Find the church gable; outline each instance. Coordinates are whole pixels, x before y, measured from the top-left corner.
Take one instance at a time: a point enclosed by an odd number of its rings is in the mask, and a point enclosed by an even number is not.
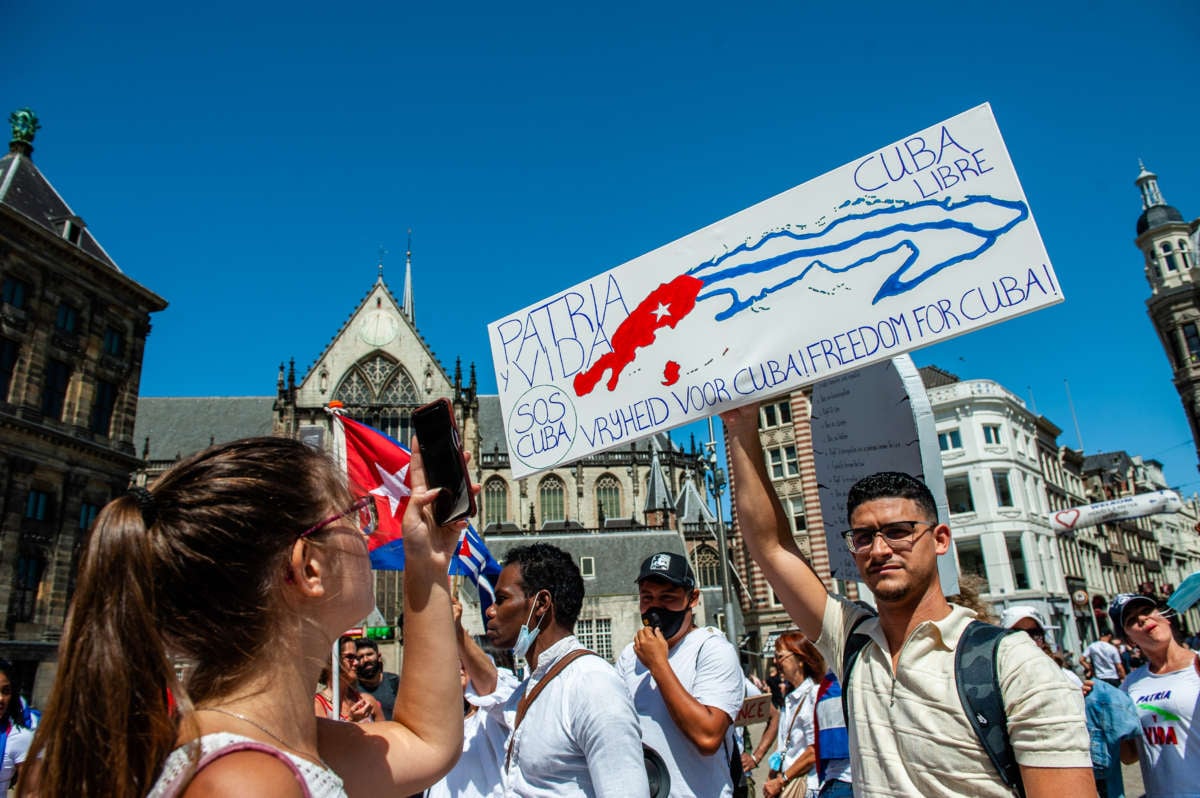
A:
[[[297,407],[319,407],[337,398],[348,406],[409,406],[423,404],[435,398],[452,395],[452,383],[434,354],[412,324],[380,276],[359,305],[311,367],[298,386],[296,400]]]

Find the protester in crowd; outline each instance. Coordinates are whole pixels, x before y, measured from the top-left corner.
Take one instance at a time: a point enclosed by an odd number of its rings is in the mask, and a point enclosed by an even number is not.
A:
[[[426,791],[426,798],[499,798],[504,794],[501,770],[504,761],[507,727],[482,709],[506,702],[519,684],[511,670],[496,666],[464,628],[461,622],[462,606],[455,596],[454,605],[455,634],[461,662],[461,681],[463,690],[464,736],[461,756],[449,774]],[[486,675],[489,682],[484,696],[468,677],[469,672]]]
[[[1128,741],[1122,745],[1121,758],[1128,765],[1139,758],[1147,798],[1162,798],[1200,795],[1200,719],[1195,716],[1200,703],[1200,656],[1177,643],[1171,623],[1151,597],[1135,594],[1118,594],[1111,603],[1109,613],[1115,627],[1121,629],[1146,655],[1148,662],[1129,675],[1121,686],[1136,705],[1140,717],[1142,734],[1137,738],[1137,746]]]
[[[384,719],[391,720],[399,683],[399,674],[384,671],[384,659],[375,640],[367,638],[360,638],[355,641],[357,657],[356,667],[357,685],[359,690],[371,696],[379,702]]]
[[[775,666],[771,664],[768,670],[768,674],[765,680],[771,694],[773,706],[777,708],[782,707],[784,695],[788,692],[790,692],[791,686],[786,684],[786,681]]]
[[[732,740],[726,742],[727,733],[745,698],[745,683],[736,649],[717,629],[696,627],[693,612],[700,598],[692,569],[684,555],[662,551],[644,559],[637,578],[642,626],[617,659],[616,669],[632,697],[641,726],[642,742],[657,752],[668,766],[671,798],[706,796],[729,798],[734,790],[731,775]]]
[[[785,696],[784,706],[780,713],[775,753],[771,756],[769,777],[762,787],[765,798],[791,797],[801,798],[811,791],[815,795],[820,783],[815,770],[816,759],[814,729],[816,699],[820,680],[826,672],[824,659],[814,645],[800,632],[787,632],[776,638],[774,658],[775,664],[795,688]]]
[[[1120,653],[1112,643],[1113,633],[1105,629],[1098,639],[1086,648],[1081,658],[1088,678],[1102,680],[1114,686],[1119,686],[1126,675],[1125,669],[1121,661]]]
[[[847,640],[854,629],[868,637],[849,680],[842,681],[848,695],[851,762],[858,796],[1006,796],[1012,794],[970,724],[958,695],[954,650],[974,613],[947,603],[938,578],[937,557],[950,551],[951,529],[938,521],[934,498],[920,481],[899,473],[876,474],[861,481],[850,490],[847,511],[851,528],[844,536],[862,578],[875,597],[878,616],[846,600],[831,596],[799,552],[788,521],[767,473],[759,436],[757,407],[749,406],[723,414],[733,480],[738,486],[735,511],[748,549],[801,631],[815,642],[840,679]],[[1028,636],[1009,635],[1000,642],[995,661],[1008,735],[1026,796],[1033,798],[1084,794],[1093,788],[1082,699]]]
[[[11,662],[0,658],[0,795],[7,795],[7,790],[17,785],[22,765],[26,759],[33,736],[23,711],[23,706],[17,691],[16,674]]]
[[[1120,747],[1122,740],[1136,735],[1140,729],[1136,711],[1127,695],[1103,681],[1089,682],[1086,691],[1082,681],[1072,672],[1066,669],[1063,657],[1053,652],[1046,642],[1045,622],[1040,612],[1032,606],[1010,606],[1002,612],[1000,624],[1007,628],[1026,632],[1056,664],[1066,679],[1074,686],[1083,690],[1085,697],[1085,717],[1091,747],[1090,752],[1097,795],[1101,798],[1124,798],[1124,784],[1120,764]]]
[[[818,689],[814,726],[815,750],[817,758],[817,773],[820,785],[818,798],[853,798],[853,775],[849,750],[849,739],[842,698],[841,686],[833,672],[827,672]]]
[[[429,508],[437,493],[427,489],[418,446],[412,446],[411,495],[403,520],[406,560],[404,587],[409,650],[394,723],[350,724],[317,719],[310,708],[313,687],[339,633],[361,620],[374,606],[366,533],[373,529],[375,497],[356,498],[328,456],[293,439],[272,437],[243,440],[212,447],[175,465],[149,489],[137,488],[102,510],[87,540],[59,652],[56,680],[22,775],[21,793],[42,796],[171,796],[175,795],[352,796],[407,795],[425,788],[446,773],[460,752],[462,721],[455,702],[459,691],[446,572],[457,547],[461,524],[437,529]]]
[[[340,699],[337,720],[359,723],[370,723],[383,717],[382,710],[378,701],[372,695],[361,693],[356,684],[357,645],[353,637],[343,636],[338,639],[339,662],[338,689]],[[314,708],[317,717],[334,718],[333,684],[331,679],[325,679],[323,688],[315,693],[314,700]]]
[[[571,796],[599,796],[605,798],[630,798],[649,794],[637,715],[627,690],[613,667],[581,645],[572,632],[583,603],[584,585],[578,567],[569,553],[548,544],[534,544],[510,549],[495,587],[495,601],[487,610],[487,636],[492,645],[511,650],[528,661],[530,674],[506,702],[495,704],[486,710],[509,730],[502,776],[506,795],[527,798],[567,798]],[[495,690],[495,666],[470,659],[463,663],[476,690],[486,697]]]

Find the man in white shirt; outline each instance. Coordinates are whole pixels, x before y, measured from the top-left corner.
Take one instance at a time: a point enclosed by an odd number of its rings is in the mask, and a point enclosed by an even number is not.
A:
[[[955,650],[975,613],[947,602],[938,577],[937,556],[950,551],[951,529],[937,520],[937,508],[928,487],[906,474],[884,473],[865,478],[851,488],[847,510],[850,529],[842,534],[864,582],[875,598],[878,616],[832,595],[803,558],[767,472],[758,429],[758,408],[750,406],[723,413],[732,483],[737,486],[735,514],[747,548],[802,633],[814,642],[842,682],[848,701],[848,730],[855,794],[861,798],[904,795],[925,798],[969,795],[1003,798],[1012,794],[975,734],[956,691]],[[1057,675],[1057,668],[1026,635],[1009,635],[999,643],[995,664],[1015,761],[1027,798],[1055,798],[1095,792],[1081,694]],[[848,680],[842,670],[846,644],[853,629],[869,637]]]
[[[649,794],[638,719],[628,692],[610,664],[583,648],[572,632],[582,606],[585,587],[577,565],[569,554],[553,546],[538,543],[509,550],[495,588],[495,601],[487,611],[487,637],[497,648],[511,648],[516,656],[525,658],[531,673],[506,702],[486,709],[509,729],[502,771],[504,795],[525,798],[630,798]],[[468,675],[482,694],[492,684],[480,664],[467,662]]]
[[[737,752],[726,734],[743,703],[746,686],[735,647],[716,629],[695,627],[693,611],[700,597],[691,568],[685,556],[663,551],[647,558],[642,564],[638,578],[640,610],[644,625],[617,660],[616,668],[632,696],[641,723],[643,742],[660,754],[669,768],[671,798],[729,798],[733,793],[729,761]]]
[[[1105,681],[1114,686],[1119,687],[1126,674],[1118,649],[1112,644],[1113,634],[1106,631],[1094,642],[1086,648],[1081,658],[1085,666],[1090,672],[1091,677]]]

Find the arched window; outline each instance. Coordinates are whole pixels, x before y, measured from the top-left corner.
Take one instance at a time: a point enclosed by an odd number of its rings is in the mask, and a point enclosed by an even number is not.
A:
[[[508,489],[504,479],[499,477],[492,477],[485,483],[484,492],[484,522],[485,528],[494,523],[503,523],[508,521]]]
[[[604,520],[621,517],[621,504],[620,485],[616,477],[610,474],[605,474],[597,479],[595,488],[598,519],[598,525],[602,527]]]
[[[373,352],[349,369],[333,393],[333,398],[342,402],[349,417],[380,429],[407,446],[412,434],[410,414],[421,402],[415,383],[402,365],[380,352]]]
[[[1194,266],[1192,254],[1190,253],[1188,243],[1186,239],[1178,239],[1178,248],[1184,269],[1191,268]]]
[[[718,553],[709,546],[701,546],[695,550],[694,557],[698,582],[701,587],[707,587],[720,586],[720,563]]]
[[[544,478],[539,485],[539,503],[542,524],[553,521],[561,521],[566,519],[565,494],[564,484],[561,479],[553,475]]]

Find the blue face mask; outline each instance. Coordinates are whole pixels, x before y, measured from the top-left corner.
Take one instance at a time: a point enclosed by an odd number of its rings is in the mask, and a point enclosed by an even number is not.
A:
[[[512,650],[515,657],[519,657],[524,658],[530,648],[536,639],[540,631],[540,625],[541,617],[538,621],[538,625],[531,630],[528,625],[532,618],[533,612],[536,607],[536,601],[535,606],[531,608],[527,623],[521,627],[516,641]]]

